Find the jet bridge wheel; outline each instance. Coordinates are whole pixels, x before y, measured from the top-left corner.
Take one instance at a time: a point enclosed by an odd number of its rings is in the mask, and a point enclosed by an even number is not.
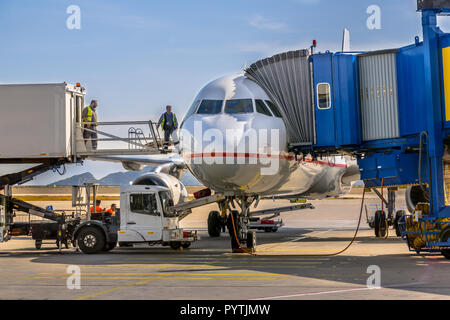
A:
[[[222,219],[219,212],[217,211],[212,211],[209,213],[208,220],[208,233],[210,237],[219,237],[222,229]]]
[[[386,216],[384,211],[379,210],[375,212],[374,226],[375,226],[374,230],[375,234],[376,237],[380,237],[382,238],[386,236],[387,228],[387,221]]]
[[[450,227],[447,227],[441,232],[440,237],[440,241],[442,242],[446,242],[449,240],[450,236]],[[446,259],[450,259],[450,249],[443,249],[442,248],[441,253]]]
[[[402,233],[400,229],[399,222],[402,218],[405,214],[406,216],[406,211],[404,210],[400,210],[396,212],[396,214],[394,222],[394,226],[396,233],[397,236],[402,236]]]

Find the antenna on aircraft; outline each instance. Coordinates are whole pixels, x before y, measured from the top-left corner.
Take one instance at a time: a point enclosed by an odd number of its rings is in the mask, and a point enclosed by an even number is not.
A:
[[[349,52],[350,50],[350,33],[348,29],[344,28],[343,32],[342,45],[342,52]]]

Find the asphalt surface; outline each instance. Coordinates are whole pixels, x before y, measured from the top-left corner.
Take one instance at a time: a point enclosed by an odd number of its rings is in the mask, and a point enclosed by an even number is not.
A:
[[[300,211],[282,215],[285,226],[275,233],[258,232],[257,256],[230,253],[230,237],[224,232],[220,238],[209,238],[206,232],[206,217],[213,206],[196,209],[193,214],[183,221],[183,228],[199,230],[202,238],[190,248],[182,251],[176,251],[163,247],[129,248],[117,248],[106,254],[86,255],[71,249],[59,254],[54,243],[44,244],[40,251],[35,250],[33,241],[28,237],[16,238],[0,245],[0,299],[209,299],[407,299],[448,299],[450,295],[450,279],[446,276],[450,269],[450,261],[437,254],[418,254],[408,251],[406,244],[390,229],[390,237],[386,240],[376,239],[365,221],[365,214],[356,240],[348,250],[337,256],[328,256],[345,248],[353,237],[359,216],[360,199],[314,201],[315,210]],[[284,202],[264,201],[258,209],[288,205]],[[73,288],[77,283],[71,275],[72,270],[80,270],[80,289]],[[373,270],[379,270],[380,288],[373,280]],[[368,199],[369,212],[378,205],[376,199]]]

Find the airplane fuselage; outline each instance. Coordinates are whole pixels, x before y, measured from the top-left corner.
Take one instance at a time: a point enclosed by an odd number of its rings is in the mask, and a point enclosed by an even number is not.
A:
[[[345,159],[341,158],[326,159],[315,161],[308,159],[297,159],[294,154],[288,152],[286,127],[277,108],[261,88],[254,82],[242,75],[219,78],[205,86],[196,97],[180,128],[181,153],[190,170],[201,183],[217,192],[239,194],[282,195],[307,194],[322,179],[337,176],[335,185],[325,186],[328,192],[333,193],[340,183],[340,179],[347,167]],[[321,197],[319,193],[316,197]]]

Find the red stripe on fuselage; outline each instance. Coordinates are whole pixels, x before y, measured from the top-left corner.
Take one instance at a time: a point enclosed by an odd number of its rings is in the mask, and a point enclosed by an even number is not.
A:
[[[289,155],[276,155],[266,154],[244,153],[229,153],[221,152],[217,153],[214,152],[210,153],[204,153],[192,154],[189,156],[191,159],[198,158],[216,158],[231,157],[238,158],[236,157],[255,158],[264,158],[266,159],[275,158],[292,161],[295,160],[295,156]],[[303,162],[314,163],[324,165],[332,167],[347,167],[347,164],[342,164],[334,163],[327,161],[314,160],[308,159],[300,160],[298,161]]]

